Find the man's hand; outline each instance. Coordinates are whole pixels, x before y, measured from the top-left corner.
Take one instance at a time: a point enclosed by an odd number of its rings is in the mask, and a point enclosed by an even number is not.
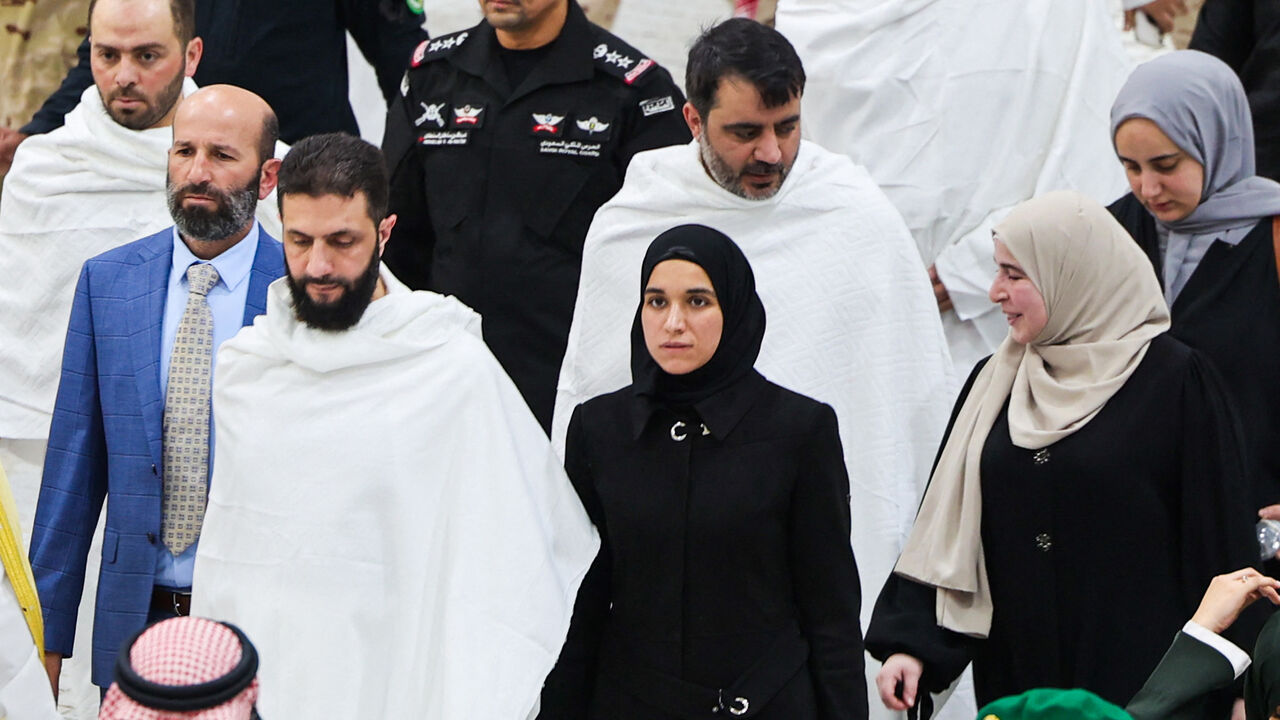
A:
[[[1176,16],[1186,13],[1188,9],[1184,0],[1154,0],[1149,3],[1133,10],[1127,10],[1124,14],[1124,24],[1123,29],[1126,31],[1134,29],[1136,12],[1141,11],[1146,12],[1162,31],[1166,33],[1173,31],[1173,23]]]
[[[949,297],[949,293],[938,275],[935,264],[928,267],[929,276],[938,306],[940,314],[953,309],[953,304]]]
[[[1265,596],[1272,604],[1280,605],[1279,581],[1260,574],[1250,567],[1224,575],[1216,576],[1211,582],[1203,597],[1199,607],[1191,619],[1196,623],[1217,634],[1224,632],[1245,608],[1260,598]]]
[[[876,683],[882,702],[886,708],[896,711],[904,711],[914,706],[918,689],[919,681],[923,671],[923,665],[921,661],[910,655],[899,653],[887,658],[877,676]],[[898,698],[897,689],[899,682],[902,686],[901,699]]]
[[[28,136],[18,131],[6,128],[0,127],[0,175],[6,174],[10,168],[17,148]]]
[[[46,651],[44,661],[45,667],[51,683],[54,700],[57,700],[59,692],[59,685],[60,675],[63,657],[62,654]]]

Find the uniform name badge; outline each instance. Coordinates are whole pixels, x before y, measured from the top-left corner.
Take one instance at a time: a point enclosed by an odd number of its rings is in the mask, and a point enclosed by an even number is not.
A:
[[[468,145],[470,138],[470,132],[466,130],[445,130],[443,131],[432,131],[422,134],[419,138],[419,144],[426,146],[459,146]]]

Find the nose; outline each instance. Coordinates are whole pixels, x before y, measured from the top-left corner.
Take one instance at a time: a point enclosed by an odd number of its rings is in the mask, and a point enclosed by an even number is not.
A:
[[[676,304],[672,304],[667,314],[664,324],[664,329],[669,332],[677,334],[683,332],[685,328],[685,323],[684,314]]]
[[[324,242],[314,242],[309,249],[306,264],[306,275],[310,278],[321,278],[332,273],[333,268],[332,253]]]
[[[126,87],[131,86],[137,83],[139,78],[138,68],[135,62],[129,57],[124,57],[119,63],[116,69],[114,80],[116,85],[120,87]]]
[[[988,294],[989,300],[993,303],[999,303],[1008,296],[1001,278],[998,275],[993,281]]]
[[[780,162],[781,158],[781,149],[776,134],[771,130],[766,130],[760,137],[754,153],[756,160],[763,163],[772,164],[776,164]]]
[[[203,152],[196,152],[189,166],[187,175],[189,183],[196,184],[206,182],[212,179],[211,168],[209,161]]]
[[[1150,199],[1158,196],[1162,189],[1158,174],[1150,172],[1145,172],[1140,175],[1139,181],[1140,183],[1140,189],[1142,197]]]

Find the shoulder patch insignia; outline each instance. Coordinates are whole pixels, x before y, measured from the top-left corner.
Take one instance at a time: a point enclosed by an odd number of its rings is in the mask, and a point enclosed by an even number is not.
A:
[[[611,43],[606,41],[598,43],[593,49],[592,54],[597,68],[622,80],[629,85],[633,84],[648,73],[656,65],[655,61],[644,56],[634,49],[620,43]]]
[[[424,40],[414,49],[411,60],[411,67],[418,67],[423,61],[431,40]]]
[[[470,30],[460,32],[425,41],[419,44],[413,54],[411,67],[416,68],[429,61],[445,55],[462,45],[470,35]]]

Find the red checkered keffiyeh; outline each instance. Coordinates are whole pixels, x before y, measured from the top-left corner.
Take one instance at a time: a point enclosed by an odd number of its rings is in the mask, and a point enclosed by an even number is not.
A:
[[[161,685],[178,687],[204,684],[226,676],[238,665],[244,652],[239,637],[228,627],[220,623],[197,617],[180,617],[163,621],[152,626],[140,635],[129,650],[129,662],[134,672],[144,680]],[[155,709],[142,704],[125,694],[116,683],[112,683],[104,698],[98,720],[249,720],[258,695],[258,681],[256,676],[245,689],[227,701],[214,707],[187,712]]]

